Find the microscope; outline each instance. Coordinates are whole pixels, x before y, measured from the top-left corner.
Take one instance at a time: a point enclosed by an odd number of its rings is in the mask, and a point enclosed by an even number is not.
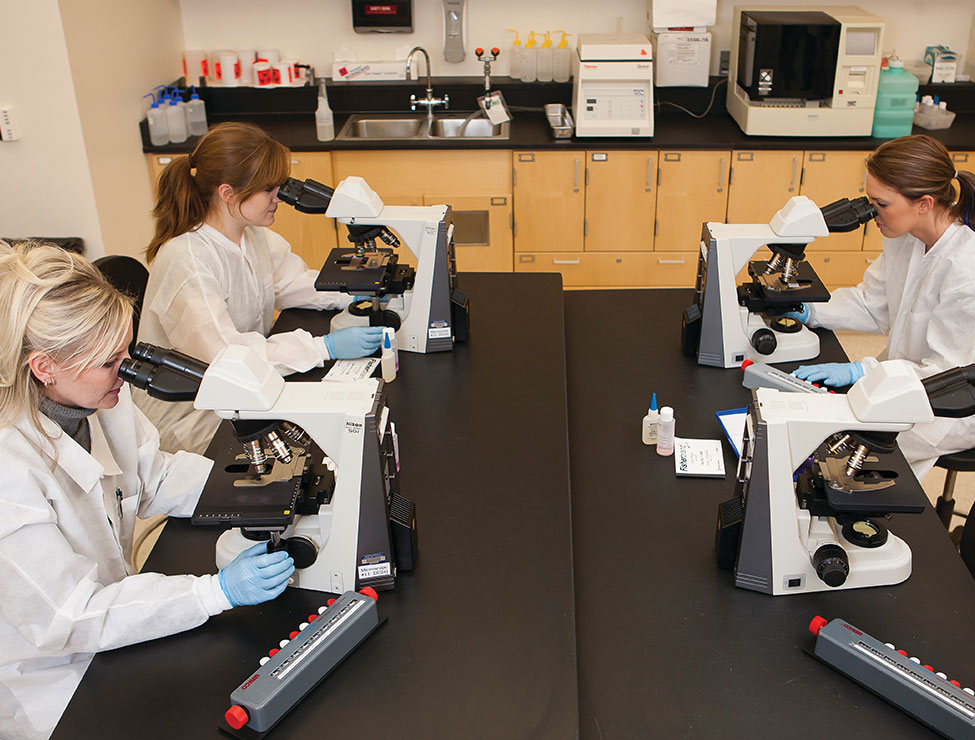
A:
[[[734,570],[736,586],[775,595],[897,584],[911,575],[912,557],[909,545],[888,530],[883,520],[891,513],[922,513],[925,494],[908,466],[896,451],[896,434],[938,416],[956,418],[975,414],[975,365],[954,369],[920,380],[910,364],[898,360],[884,362],[855,384],[846,395],[808,391],[787,392],[764,387],[754,388],[748,414],[734,497],[719,506],[716,545],[718,566]]]
[[[806,245],[833,232],[852,231],[876,216],[876,211],[867,198],[841,199],[820,209],[806,196],[795,196],[766,224],[742,224],[704,223],[695,289],[695,302],[683,312],[681,340],[684,353],[698,358],[699,364],[725,368],[738,367],[745,359],[765,364],[813,359],[819,354],[819,337],[798,321],[783,314],[800,308],[801,303],[827,302],[830,293],[810,265],[804,261]],[[773,255],[769,261],[749,261],[753,254],[762,246],[768,246]],[[750,282],[736,287],[736,275],[747,263]]]
[[[302,181],[292,178],[279,188],[278,198],[303,213],[324,214],[346,225],[352,248],[336,248],[331,251],[315,283],[317,290],[345,292],[370,299],[355,302],[331,321],[332,330],[354,325],[387,326],[395,329],[398,348],[409,352],[426,353],[452,350],[454,343],[466,341],[469,329],[469,300],[457,286],[450,206],[385,206],[377,194],[359,176],[345,179],[334,189],[310,179]],[[395,248],[400,246],[400,237],[417,261],[416,269],[399,262]],[[388,247],[376,247],[377,238]]]
[[[217,541],[217,566],[222,569],[242,551],[264,540],[270,550],[286,549],[295,561],[294,586],[337,594],[369,586],[377,590],[393,589],[397,571],[413,570],[417,547],[414,503],[399,493],[398,450],[395,426],[389,417],[384,382],[373,378],[352,382],[286,382],[273,366],[248,347],[233,344],[221,351],[210,365],[177,352],[140,342],[119,369],[120,377],[156,398],[169,401],[194,401],[195,408],[211,410],[231,423],[236,442],[221,439],[222,426],[210,448],[216,461],[192,517],[193,524],[230,527]]]

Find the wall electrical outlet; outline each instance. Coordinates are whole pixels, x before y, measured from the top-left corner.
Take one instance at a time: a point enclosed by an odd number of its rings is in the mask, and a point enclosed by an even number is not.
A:
[[[0,106],[0,141],[11,141],[19,139],[19,132],[14,123],[11,106]]]

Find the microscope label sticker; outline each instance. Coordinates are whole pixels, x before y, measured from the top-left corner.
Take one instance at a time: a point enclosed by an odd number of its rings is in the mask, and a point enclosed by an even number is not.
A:
[[[447,321],[443,320],[438,320],[436,321],[432,321],[428,330],[428,338],[432,339],[445,338],[451,338],[451,329]]]
[[[358,573],[360,580],[382,576],[387,576],[391,575],[391,566],[389,562],[372,565],[358,566]]]

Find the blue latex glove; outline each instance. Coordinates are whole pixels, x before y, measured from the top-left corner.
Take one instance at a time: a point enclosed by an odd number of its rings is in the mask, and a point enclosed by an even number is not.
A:
[[[379,348],[383,335],[383,327],[349,327],[332,332],[322,337],[324,343],[331,359],[349,359],[362,357],[370,355]]]
[[[781,314],[781,316],[795,319],[804,324],[809,320],[809,308],[805,303],[801,303],[801,311],[791,311]]]
[[[240,553],[228,566],[218,572],[218,578],[220,585],[232,606],[251,605],[262,603],[275,598],[283,592],[294,569],[294,561],[286,551],[267,552],[267,542],[262,542]]]
[[[851,385],[864,376],[865,372],[859,361],[847,363],[828,363],[798,367],[792,374],[801,379],[832,386],[846,386]]]

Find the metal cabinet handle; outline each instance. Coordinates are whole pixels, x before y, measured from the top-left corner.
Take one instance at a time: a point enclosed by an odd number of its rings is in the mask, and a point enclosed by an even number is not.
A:
[[[686,260],[682,259],[672,260],[659,259],[658,257],[658,264],[664,265],[665,264],[684,264]]]
[[[291,164],[294,165],[299,165],[301,164],[301,160],[299,159],[291,159]]]
[[[648,157],[647,162],[648,162],[647,173],[647,181],[645,191],[648,193],[652,191],[652,182],[653,164],[652,157]]]
[[[878,258],[873,258],[865,257],[866,262],[869,264],[872,264],[877,261],[875,260]]]
[[[579,163],[580,161],[577,157],[574,161],[574,192],[579,192]]]
[[[569,260],[562,260],[553,258],[553,265],[577,265],[581,263],[581,259]]]
[[[866,159],[863,161],[865,162],[864,166],[863,179],[859,191],[861,193],[865,192],[865,188],[867,176]]]
[[[788,192],[794,192],[795,188],[796,180],[798,172],[798,157],[793,157],[793,168],[792,177],[789,188],[788,187]]]
[[[723,192],[724,180],[724,173],[726,160],[723,156],[720,160],[720,165],[717,192]]]

